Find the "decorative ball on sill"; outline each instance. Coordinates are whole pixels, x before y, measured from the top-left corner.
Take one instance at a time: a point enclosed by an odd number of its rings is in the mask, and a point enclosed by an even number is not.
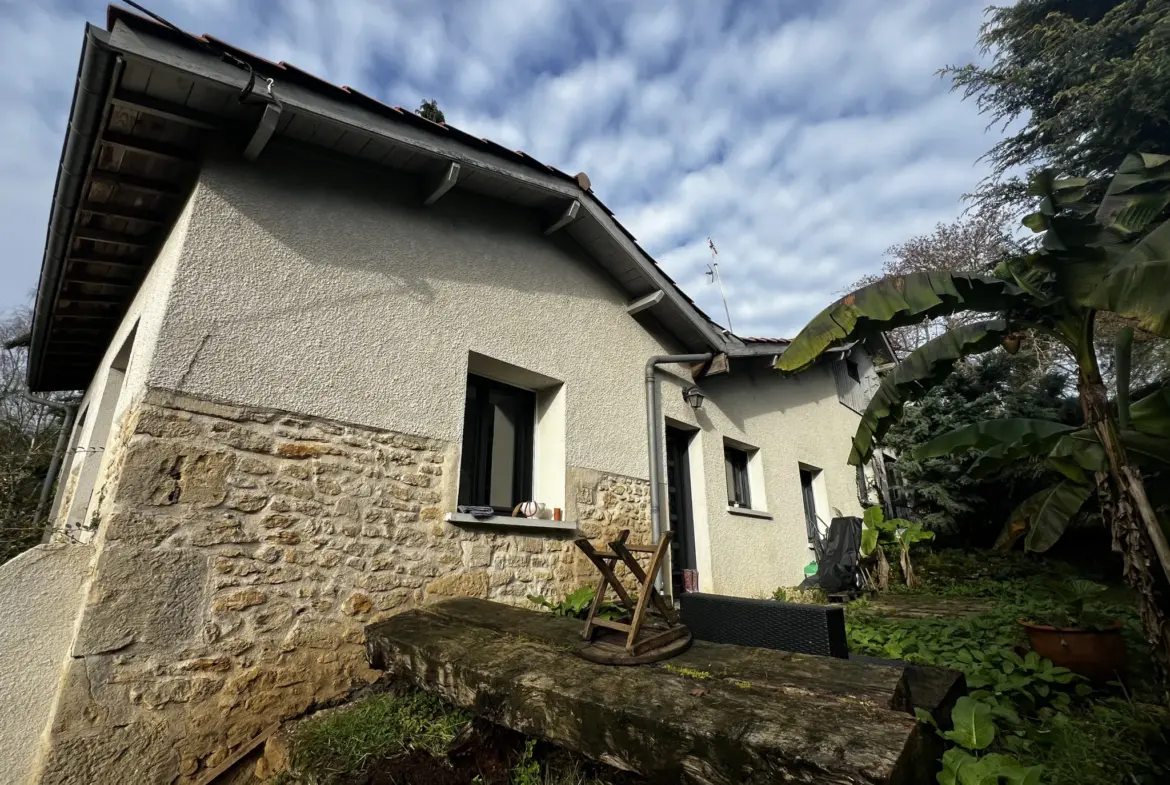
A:
[[[536,516],[540,509],[540,505],[535,501],[526,501],[519,505],[519,510],[522,516],[526,518],[531,518]]]

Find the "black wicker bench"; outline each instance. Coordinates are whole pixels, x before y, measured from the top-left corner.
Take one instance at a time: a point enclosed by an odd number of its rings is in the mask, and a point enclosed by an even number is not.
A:
[[[765,648],[841,658],[849,658],[843,606],[809,605],[699,593],[687,593],[679,596],[681,619],[696,639],[719,643]]]

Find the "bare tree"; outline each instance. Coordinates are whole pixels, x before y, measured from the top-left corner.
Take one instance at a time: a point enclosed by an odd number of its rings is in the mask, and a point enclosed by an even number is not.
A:
[[[26,398],[27,337],[31,323],[31,311],[23,307],[0,319],[0,377],[0,564],[41,541],[44,527],[33,523],[43,481],[49,467],[62,423],[59,411]]]
[[[957,272],[989,272],[1004,255],[1021,252],[1031,239],[1012,236],[1017,217],[1011,209],[984,206],[976,207],[951,223],[938,223],[932,233],[916,236],[887,250],[881,272],[862,277],[846,291],[851,291],[887,277],[934,270]],[[1112,346],[1119,330],[1127,325],[1135,329],[1131,366],[1131,384],[1136,389],[1164,382],[1170,377],[1170,343],[1137,326],[1136,322],[1111,313],[1101,313],[1098,319],[1095,339],[1099,358],[1103,358],[1103,377],[1109,388],[1113,390]],[[1055,371],[1068,379],[1076,379],[1077,368],[1067,351],[1051,338],[1041,334],[1031,334],[1026,339],[1027,350],[1020,354],[1019,361],[1033,364],[1038,377]],[[902,357],[948,329],[987,317],[972,312],[961,312],[948,317],[892,330],[888,333],[892,346]]]
[[[864,276],[844,291],[849,292],[888,277],[935,270],[958,272],[989,272],[1002,257],[1018,246],[1008,229],[1013,216],[1004,209],[972,210],[951,223],[938,223],[932,233],[913,237],[906,241],[892,246],[887,250],[881,272]],[[893,348],[903,357],[927,341],[940,335],[952,328],[982,318],[977,314],[965,312],[921,324],[898,328],[887,333]]]

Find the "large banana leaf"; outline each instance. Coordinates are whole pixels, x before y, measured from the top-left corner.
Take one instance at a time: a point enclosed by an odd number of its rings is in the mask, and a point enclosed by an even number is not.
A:
[[[1154,220],[1166,204],[1167,193],[1144,193],[1151,185],[1170,180],[1170,156],[1153,154],[1131,153],[1124,160],[1109,185],[1096,214],[1096,221],[1103,226],[1113,226],[1124,232],[1138,232]]]
[[[1047,551],[1063,534],[1072,518],[1081,508],[1091,493],[1090,487],[1066,480],[1044,489],[1028,498],[1013,511],[1006,526],[997,543],[998,547],[1009,547],[1021,534],[1025,534],[1025,550],[1039,552]]]
[[[1016,286],[1003,280],[979,274],[930,271],[886,278],[843,297],[812,319],[776,361],[775,367],[781,371],[796,372],[808,367],[827,349],[846,340],[867,338],[888,329],[913,324],[958,311],[997,312],[1009,309],[1031,300]]]
[[[1124,316],[1137,319],[1141,326],[1163,337],[1170,337],[1170,220],[1161,224],[1130,249],[1083,301],[1087,307],[1115,312]]]
[[[1060,438],[1047,455],[1047,462],[1071,481],[1090,486],[1094,473],[1106,471],[1108,467],[1107,457],[1095,434],[1089,429],[1081,429]]]
[[[905,402],[919,399],[948,376],[958,361],[964,357],[985,352],[995,348],[1012,331],[1006,320],[998,319],[963,325],[927,342],[907,356],[883,381],[871,399],[858,425],[849,459],[850,465],[861,465],[870,459],[874,445],[899,418]]]
[[[983,451],[1001,447],[1019,450],[1034,454],[1050,449],[1062,435],[1076,430],[1076,426],[1069,426],[1047,420],[1023,418],[1006,418],[977,423],[947,432],[914,450],[913,455],[917,460],[961,453],[971,449]]]
[[[1154,436],[1170,438],[1170,387],[1164,387],[1134,403],[1130,407],[1130,415],[1131,427],[1135,430]]]
[[[1047,456],[1048,462],[1072,481],[1088,484],[1094,472],[1108,471],[1107,456],[1095,433],[1088,429],[1081,429],[1060,438]],[[1170,439],[1133,430],[1120,431],[1119,436],[1129,459],[1136,465],[1143,468],[1164,469],[1170,466]]]

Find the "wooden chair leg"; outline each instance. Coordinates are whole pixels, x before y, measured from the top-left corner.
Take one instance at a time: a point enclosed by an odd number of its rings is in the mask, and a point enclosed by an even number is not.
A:
[[[638,599],[637,607],[631,621],[630,630],[628,634],[626,648],[630,653],[634,652],[636,640],[644,619],[647,603],[653,601],[661,612],[665,605],[658,596],[653,584],[653,579],[659,568],[664,548],[669,546],[672,533],[668,532],[662,536],[660,544],[653,554],[647,569],[647,573],[643,573],[633,556],[625,547],[623,542],[610,543],[614,551],[627,565],[639,580],[641,590]]]
[[[577,546],[595,566],[601,575],[596,594],[587,617],[583,638],[590,641],[596,628],[595,619],[604,600],[607,586],[612,586],[624,607],[632,613],[635,608],[635,603],[618,580],[612,568],[617,559],[613,558],[608,559],[597,553],[589,541],[585,538],[579,538],[574,542]]]
[[[679,620],[678,616],[674,609],[661,595],[654,586],[654,579],[663,562],[662,560],[673,536],[673,532],[665,532],[662,537],[661,541],[653,553],[647,572],[643,571],[640,565],[630,551],[624,547],[624,543],[611,543],[610,546],[623,562],[642,586],[649,586],[649,590],[643,588],[642,594],[647,595],[667,622],[671,624],[677,624]]]

